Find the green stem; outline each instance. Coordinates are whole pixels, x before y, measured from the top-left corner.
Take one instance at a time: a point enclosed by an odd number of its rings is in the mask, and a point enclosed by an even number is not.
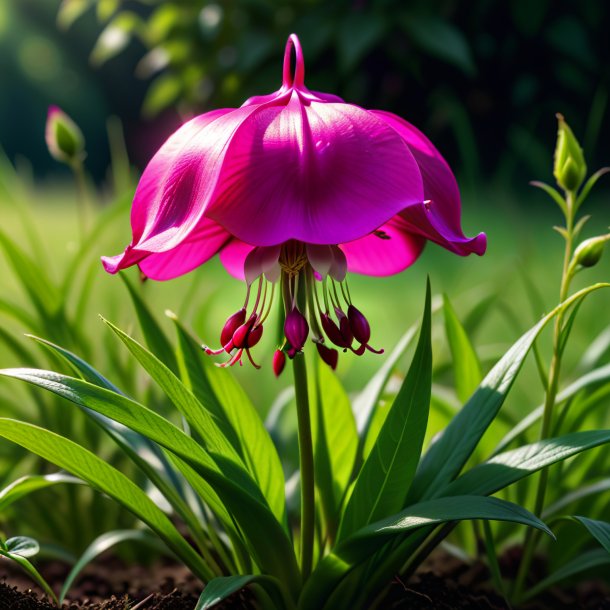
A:
[[[564,314],[563,310],[557,314],[554,325],[553,340],[553,351],[548,376],[548,382],[545,397],[542,424],[540,434],[540,441],[548,438],[551,432],[553,420],[553,413],[559,384],[562,354],[560,346]],[[559,299],[560,304],[566,300],[573,275],[570,268],[570,263],[572,256],[574,232],[574,196],[573,192],[568,192],[566,198],[566,229],[564,257]],[[518,602],[521,596],[539,538],[538,530],[528,529],[525,537],[523,555],[515,583],[513,597]],[[534,513],[539,518],[543,511],[549,472],[548,467],[543,469],[540,473],[535,502]]]
[[[75,180],[77,191],[77,202],[76,200],[78,222],[80,237],[80,243],[84,242],[86,233],[88,220],[87,221],[88,214],[89,202],[86,182],[84,170],[82,163],[79,161],[72,164],[71,165]]]
[[[312,570],[313,556],[315,504],[314,469],[313,449],[307,380],[307,373],[304,353],[297,353],[293,360],[294,381],[297,411],[299,444],[301,491],[301,567],[303,581],[307,580]]]

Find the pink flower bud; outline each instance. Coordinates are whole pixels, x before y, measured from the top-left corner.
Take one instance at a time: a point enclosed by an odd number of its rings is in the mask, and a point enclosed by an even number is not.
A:
[[[288,352],[289,357],[293,358],[295,354],[303,348],[309,333],[309,327],[305,318],[295,306],[286,317],[284,328],[285,337],[290,344],[291,348]]]
[[[251,316],[249,320],[237,328],[232,337],[233,346],[237,349],[249,349],[255,346],[259,341],[262,336],[263,330],[263,325],[254,326],[256,321],[256,316]]]
[[[319,354],[322,360],[335,371],[338,363],[338,352],[336,349],[330,348],[321,343],[316,342],[316,346]]]
[[[280,376],[284,369],[286,361],[285,355],[283,351],[278,349],[274,353],[272,365],[273,367],[273,371],[276,377]]]

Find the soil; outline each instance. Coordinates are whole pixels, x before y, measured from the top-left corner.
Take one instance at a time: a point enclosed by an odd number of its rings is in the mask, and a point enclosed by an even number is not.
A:
[[[63,610],[194,610],[202,586],[184,567],[170,564],[156,564],[150,567],[126,566],[116,559],[110,558],[88,567],[71,591]],[[404,610],[511,610],[503,598],[490,588],[487,568],[480,562],[465,563],[439,550],[435,553],[407,583],[397,578],[392,582],[386,595],[378,608]],[[523,610],[610,610],[610,589],[605,583],[588,581],[566,590],[554,589],[529,604],[523,606]],[[7,562],[0,560],[0,610],[57,610],[28,579]],[[67,567],[57,562],[41,566],[41,571],[55,590],[59,590],[67,572]],[[218,607],[224,610],[252,610],[252,596],[245,590],[233,595]],[[502,559],[502,572],[510,574],[518,562],[518,554],[509,552]],[[543,574],[544,565],[535,565],[533,571],[534,579],[538,570]]]

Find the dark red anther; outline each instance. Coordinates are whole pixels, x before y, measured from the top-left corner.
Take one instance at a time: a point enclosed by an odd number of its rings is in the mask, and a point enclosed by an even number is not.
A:
[[[352,305],[349,305],[347,314],[351,331],[355,339],[362,344],[368,344],[371,334],[370,326],[366,318],[357,308]]]
[[[277,349],[274,354],[272,363],[273,371],[276,377],[280,376],[284,369],[286,361],[285,355],[283,351],[279,349]]]
[[[223,347],[230,343],[230,342],[238,328],[244,324],[246,315],[246,309],[242,308],[227,319],[221,332],[220,340]],[[230,349],[226,351],[231,351]]]
[[[354,336],[350,324],[349,319],[341,309],[335,307],[335,312],[339,321],[339,327],[342,336],[344,340],[348,347],[350,347],[353,341]]]
[[[257,319],[256,315],[252,315],[249,320],[238,327],[234,332],[231,340],[234,348],[239,349],[250,349],[258,343],[263,333],[263,324],[256,326],[255,325]]]
[[[347,321],[342,324],[342,328],[335,323],[326,313],[322,313],[320,319],[323,330],[332,343],[339,347],[346,349],[350,347],[352,342],[352,335],[349,329],[349,323],[343,313],[343,318]],[[341,317],[339,317],[340,323],[341,325]],[[347,333],[344,332],[346,329]]]
[[[329,366],[334,370],[336,370],[339,355],[337,349],[330,348],[321,343],[316,342],[316,346],[319,354],[322,360]]]
[[[288,352],[288,356],[292,358],[303,348],[307,339],[309,332],[309,327],[306,319],[296,307],[293,308],[286,317],[284,328],[284,333],[286,338],[290,345]]]

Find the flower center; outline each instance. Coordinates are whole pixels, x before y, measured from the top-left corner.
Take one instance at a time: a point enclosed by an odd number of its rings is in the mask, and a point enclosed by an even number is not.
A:
[[[295,240],[291,240],[282,246],[278,261],[281,269],[283,273],[290,277],[296,277],[309,262],[307,256],[305,246],[303,243]]]

